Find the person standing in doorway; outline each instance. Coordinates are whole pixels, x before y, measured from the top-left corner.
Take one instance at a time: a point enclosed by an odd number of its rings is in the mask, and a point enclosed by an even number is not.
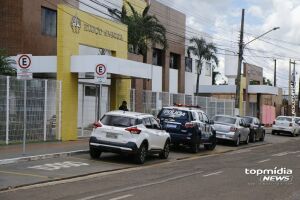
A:
[[[124,100],[122,103],[122,104],[119,108],[119,110],[128,111],[127,104],[128,103]]]

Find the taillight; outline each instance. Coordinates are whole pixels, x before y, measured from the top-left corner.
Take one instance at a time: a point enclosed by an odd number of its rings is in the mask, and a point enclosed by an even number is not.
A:
[[[94,128],[97,128],[102,127],[101,123],[100,122],[96,122],[93,124]]]
[[[193,128],[194,127],[194,123],[188,122],[185,124],[186,129],[187,128]]]
[[[234,132],[238,129],[236,127],[230,127],[230,132]]]
[[[128,127],[130,128],[126,128],[125,130],[130,132],[132,134],[140,134],[141,130],[136,127]]]
[[[292,127],[293,125],[293,123],[289,123],[289,126]]]

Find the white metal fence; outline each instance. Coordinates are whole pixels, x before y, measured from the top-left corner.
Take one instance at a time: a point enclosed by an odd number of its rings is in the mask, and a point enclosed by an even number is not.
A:
[[[27,80],[25,85],[25,80],[19,80],[13,77],[0,76],[0,144],[5,144],[22,142],[25,134],[26,141],[45,141],[61,139],[60,133],[61,127],[60,128],[61,98],[61,82],[54,80],[45,80],[39,79]]]
[[[234,115],[235,105],[234,100],[226,99],[219,99],[211,97],[205,97],[197,96],[182,94],[175,94],[164,92],[140,91],[132,90],[130,91],[131,95],[130,108],[133,112],[134,111],[149,113],[155,115],[157,115],[159,111],[162,107],[176,104],[197,105],[211,117],[218,114],[227,115]]]

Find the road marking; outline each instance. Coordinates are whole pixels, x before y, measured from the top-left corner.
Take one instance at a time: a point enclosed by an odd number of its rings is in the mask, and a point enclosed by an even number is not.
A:
[[[48,164],[38,165],[29,167],[27,168],[33,169],[37,169],[49,171],[59,170],[60,169],[74,167],[86,166],[90,165],[88,163],[78,162],[71,161],[67,161],[65,162],[49,163]]]
[[[283,152],[275,154],[271,155],[273,156],[279,156],[277,157],[288,155],[290,153],[288,152]]]
[[[250,149],[239,149],[241,150],[237,150],[229,153],[230,155],[242,153],[250,152],[252,150]]]
[[[46,176],[32,174],[24,173],[15,172],[9,171],[0,171],[0,173],[9,174],[15,175],[26,176],[36,177],[40,178],[44,178],[48,179],[48,177]]]
[[[134,196],[131,194],[127,194],[129,195],[125,195],[113,198],[112,198],[108,200],[118,200],[123,199]]]
[[[270,159],[267,159],[259,161],[256,163],[262,163],[272,160]]]
[[[133,190],[147,187],[151,186],[165,183],[176,180],[192,176],[203,173],[203,171],[197,171],[199,172],[189,173],[181,175],[166,179],[158,181],[147,183],[139,185],[127,187],[122,189],[115,190],[100,194],[96,195],[88,196],[83,198],[77,199],[80,200],[89,200],[106,196],[111,195],[117,193],[119,193]]]
[[[295,154],[300,153],[300,151],[296,151],[292,152],[287,152],[290,154]]]
[[[222,171],[218,171],[216,172],[204,175],[202,176],[204,177],[213,176],[214,175],[218,175],[224,172]]]

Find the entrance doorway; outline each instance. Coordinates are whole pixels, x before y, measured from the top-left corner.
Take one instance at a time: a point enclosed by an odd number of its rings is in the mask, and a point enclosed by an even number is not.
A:
[[[110,103],[109,96],[110,90],[109,86],[105,85],[98,85],[90,83],[84,83],[80,82],[78,85],[78,124],[78,137],[89,137],[93,128],[93,123],[101,118],[104,114],[110,110]]]

